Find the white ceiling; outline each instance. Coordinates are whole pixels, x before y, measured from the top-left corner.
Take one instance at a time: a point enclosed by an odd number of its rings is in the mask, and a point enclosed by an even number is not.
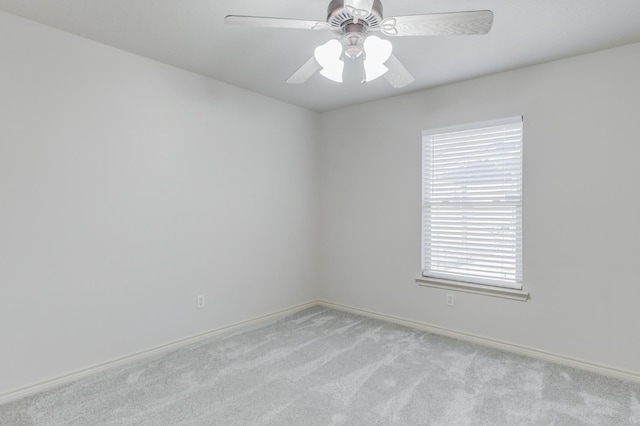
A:
[[[417,79],[414,83],[400,90],[391,88],[383,78],[363,85],[354,80],[336,84],[316,74],[303,85],[288,85],[284,81],[311,56],[315,47],[334,36],[328,31],[314,31],[226,26],[223,18],[229,14],[282,17],[324,21],[329,0],[0,0],[0,9],[62,30],[316,111],[323,111],[493,73],[640,41],[640,0],[383,0],[384,17],[428,13],[488,9],[494,11],[494,24],[490,34],[482,36],[393,37],[394,53]]]

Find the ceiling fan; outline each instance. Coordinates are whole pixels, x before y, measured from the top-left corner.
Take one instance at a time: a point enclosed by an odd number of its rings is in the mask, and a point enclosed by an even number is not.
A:
[[[382,76],[395,88],[401,88],[416,80],[393,54],[391,42],[371,34],[380,33],[388,37],[405,36],[461,35],[479,35],[488,33],[491,28],[494,14],[488,10],[424,14],[383,18],[383,8],[380,0],[332,0],[329,5],[326,22],[281,18],[230,15],[225,18],[226,23],[232,25],[310,30],[329,30],[338,36],[315,49],[313,56],[287,79],[286,83],[295,84],[303,83],[318,71],[325,77],[337,82],[342,82],[344,59],[354,59],[364,55],[364,83]]]

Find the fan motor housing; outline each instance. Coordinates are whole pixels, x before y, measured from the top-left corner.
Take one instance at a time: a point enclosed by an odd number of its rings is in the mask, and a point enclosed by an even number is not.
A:
[[[332,0],[328,7],[327,21],[332,28],[339,28],[339,30],[334,30],[335,33],[340,34],[345,34],[344,26],[354,21],[354,17],[349,14],[345,9],[344,4],[344,0]],[[374,1],[370,14],[363,18],[358,18],[358,23],[363,22],[365,27],[375,27],[379,26],[383,18],[383,8],[380,0],[374,0]]]

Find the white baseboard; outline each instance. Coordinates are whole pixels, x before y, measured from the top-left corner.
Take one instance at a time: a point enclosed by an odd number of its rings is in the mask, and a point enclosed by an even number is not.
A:
[[[317,303],[322,306],[369,317],[425,331],[506,351],[566,366],[584,370],[624,380],[640,383],[640,374],[593,363],[579,359],[551,353],[532,348],[494,339],[419,322],[339,304],[321,300]]]
[[[220,334],[229,332],[286,316],[318,304],[316,300],[279,311],[257,317],[203,333],[133,354],[99,364],[47,380],[10,391],[0,395],[0,404],[28,396],[105,370],[117,367],[161,353],[176,349]]]

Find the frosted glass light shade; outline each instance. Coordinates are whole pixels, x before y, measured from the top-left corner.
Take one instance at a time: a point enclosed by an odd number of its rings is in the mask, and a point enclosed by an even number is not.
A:
[[[392,51],[392,45],[390,41],[381,39],[375,36],[369,36],[364,42],[364,49],[366,57],[364,61],[365,79],[366,83],[372,81],[385,74],[389,69],[383,64],[391,57]]]
[[[317,47],[314,52],[314,56],[316,60],[323,68],[320,72],[321,75],[333,81],[342,83],[343,77],[344,62],[340,58],[342,54],[342,45],[339,40],[333,39],[322,45]]]

